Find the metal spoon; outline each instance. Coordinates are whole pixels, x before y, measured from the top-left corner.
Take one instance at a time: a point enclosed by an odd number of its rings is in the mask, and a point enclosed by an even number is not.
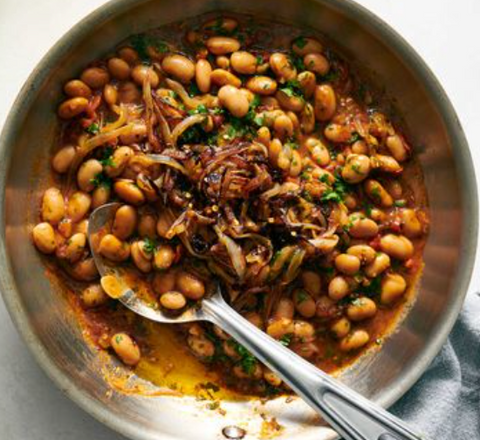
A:
[[[413,432],[404,422],[320,370],[260,330],[244,318],[226,303],[218,286],[212,294],[201,301],[198,308],[192,308],[177,317],[168,316],[159,309],[154,309],[140,298],[125,283],[125,288],[117,300],[134,312],[151,320],[163,323],[182,323],[196,321],[208,321],[218,326],[230,335],[279,376],[308,404],[315,410],[346,440],[425,440],[421,436]],[[107,265],[103,258],[97,251],[95,236],[111,222],[120,203],[111,203],[97,208],[90,216],[88,229],[89,243],[97,268],[102,276],[109,275],[121,276],[120,272],[114,267]]]

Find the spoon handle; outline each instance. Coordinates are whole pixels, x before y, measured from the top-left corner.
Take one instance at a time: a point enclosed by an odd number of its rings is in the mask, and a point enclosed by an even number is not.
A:
[[[319,413],[345,440],[420,440],[425,438],[414,433],[404,422],[380,407],[331,377],[276,341],[253,325],[230,307],[219,294],[203,301],[203,310],[206,319],[219,326],[253,354],[259,360],[280,376],[303,400]]]

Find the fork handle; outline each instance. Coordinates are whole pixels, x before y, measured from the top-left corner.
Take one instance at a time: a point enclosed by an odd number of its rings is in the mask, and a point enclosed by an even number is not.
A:
[[[425,440],[425,438],[413,432],[404,422],[380,407],[331,377],[276,341],[253,325],[230,307],[219,294],[203,301],[203,310],[206,319],[220,327],[246,348],[259,360],[280,376],[301,398],[315,410],[346,440]]]

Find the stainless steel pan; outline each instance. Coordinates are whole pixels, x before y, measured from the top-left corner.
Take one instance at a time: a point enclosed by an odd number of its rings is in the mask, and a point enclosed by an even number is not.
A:
[[[48,159],[55,132],[54,112],[65,80],[76,75],[84,65],[106,52],[117,43],[131,34],[169,22],[219,9],[253,13],[319,29],[354,56],[367,69],[373,71],[390,96],[394,96],[416,145],[422,145],[418,158],[423,166],[431,213],[431,230],[425,253],[425,270],[418,299],[398,330],[376,354],[363,358],[343,375],[343,381],[386,407],[394,402],[412,386],[438,352],[455,321],[462,305],[473,267],[477,238],[477,193],[471,156],[462,130],[452,106],[435,77],[409,45],[381,20],[350,0],[118,0],[101,7],[74,27],[51,49],[26,82],[11,111],[0,139],[0,206],[3,211],[0,222],[0,285],[6,304],[17,327],[40,364],[56,384],[84,409],[109,426],[134,439],[204,439],[221,438],[222,427],[229,425],[241,425],[255,438],[262,422],[259,411],[276,417],[285,428],[277,439],[328,439],[335,435],[322,426],[302,402],[285,403],[285,399],[278,399],[259,409],[260,403],[225,403],[226,415],[206,409],[205,404],[192,398],[146,397],[116,393],[104,379],[98,353],[85,343],[66,298],[58,288],[48,282],[42,261],[30,243],[29,233],[36,220],[39,196],[48,183],[49,168]]]

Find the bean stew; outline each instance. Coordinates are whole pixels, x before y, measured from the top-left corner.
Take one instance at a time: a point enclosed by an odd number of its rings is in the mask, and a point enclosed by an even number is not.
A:
[[[289,392],[280,379],[225,333],[210,324],[186,324],[167,328],[136,316],[115,301],[110,279],[99,277],[87,240],[88,217],[94,209],[112,201],[121,202],[112,224],[98,242],[98,251],[113,264],[128,268],[134,288],[145,292],[154,306],[174,315],[202,300],[215,280],[222,283],[229,303],[255,325],[292,350],[329,373],[336,373],[373,347],[380,346],[408,304],[422,270],[422,252],[428,228],[428,211],[421,171],[399,116],[345,55],[317,33],[283,24],[257,21],[248,16],[214,14],[130,37],[101,59],[92,62],[63,85],[64,97],[58,106],[59,140],[53,151],[51,163],[56,183],[42,194],[39,223],[32,230],[33,244],[52,261],[77,307],[93,344],[112,353],[139,375],[171,387],[188,389],[182,378],[201,370],[213,381],[240,394],[270,396]]]

